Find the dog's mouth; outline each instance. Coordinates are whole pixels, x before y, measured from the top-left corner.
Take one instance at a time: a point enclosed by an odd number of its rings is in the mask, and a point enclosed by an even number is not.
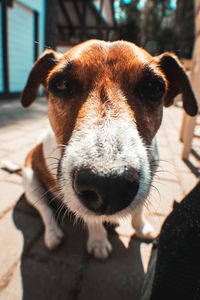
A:
[[[111,215],[123,210],[128,207],[135,197],[138,191],[139,187],[139,174],[137,170],[132,167],[125,167],[119,171],[114,170],[103,172],[102,170],[100,171],[95,168],[85,167],[80,167],[82,168],[75,169],[72,176],[73,188],[79,200],[85,207],[94,212],[98,215]]]

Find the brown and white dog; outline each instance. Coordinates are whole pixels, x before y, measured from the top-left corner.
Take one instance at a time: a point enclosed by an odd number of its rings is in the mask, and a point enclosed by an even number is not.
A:
[[[22,105],[26,107],[30,106],[36,98],[38,88],[41,84],[46,88],[48,99],[48,112],[51,128],[46,136],[27,156],[23,173],[25,192],[28,201],[39,211],[45,226],[45,244],[50,249],[56,248],[64,235],[57,225],[52,212],[44,196],[46,188],[53,193],[62,201],[64,206],[78,217],[83,219],[87,225],[89,233],[87,248],[89,253],[93,253],[96,258],[103,259],[107,258],[112,249],[103,225],[103,221],[114,222],[119,218],[132,214],[132,223],[137,235],[142,238],[152,239],[154,235],[152,226],[146,221],[142,211],[145,202],[148,196],[158,158],[155,137],[161,123],[163,106],[170,106],[175,96],[181,92],[183,99],[183,107],[189,115],[194,116],[197,112],[197,104],[188,79],[181,64],[175,55],[168,53],[153,57],[142,49],[131,43],[123,41],[109,42],[90,40],[75,47],[63,55],[47,49],[33,66],[21,98]],[[56,165],[57,172],[56,177],[52,170],[52,164]]]

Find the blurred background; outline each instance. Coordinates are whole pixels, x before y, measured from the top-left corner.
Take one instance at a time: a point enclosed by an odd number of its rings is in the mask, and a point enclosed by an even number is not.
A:
[[[166,51],[171,51],[179,56],[185,67],[198,102],[200,98],[200,0],[50,0],[0,0],[0,247],[0,300],[67,300],[102,300],[141,299],[141,291],[149,291],[144,284],[150,258],[157,251],[151,243],[137,239],[130,224],[130,219],[108,232],[114,251],[106,262],[98,262],[86,253],[87,232],[84,227],[74,223],[67,215],[64,221],[57,210],[57,219],[66,235],[61,247],[51,253],[46,249],[43,239],[43,226],[40,217],[25,199],[22,178],[14,172],[9,173],[5,166],[5,161],[16,164],[19,168],[23,166],[26,155],[36,144],[38,139],[49,127],[47,115],[47,102],[42,92],[33,105],[27,110],[21,107],[19,98],[34,62],[46,47],[64,52],[75,45],[86,40],[96,38],[111,41],[121,39],[133,42],[149,51],[153,56]],[[145,209],[145,214],[158,235],[163,223],[174,207],[174,200],[180,202],[200,181],[200,115],[192,118],[183,113],[181,96],[179,94],[173,106],[164,110],[162,124],[157,135],[160,154],[160,165],[154,180],[152,191]]]
[[[64,52],[71,46],[89,39],[96,38],[110,41],[120,39],[127,40],[135,43],[144,48],[152,54],[155,55],[165,51],[172,51],[182,58],[191,59],[194,42],[194,1],[182,0],[88,0],[20,0],[16,1],[12,0],[0,0],[0,98],[18,96],[25,84],[27,76],[31,68],[33,63],[45,48],[49,48],[57,49]]]

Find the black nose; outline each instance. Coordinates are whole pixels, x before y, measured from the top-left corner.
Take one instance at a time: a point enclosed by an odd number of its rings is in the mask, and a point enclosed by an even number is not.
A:
[[[136,195],[139,187],[139,175],[137,171],[133,168],[126,168],[121,172],[110,172],[105,174],[100,172],[95,169],[86,168],[82,168],[75,171],[74,174],[74,189],[80,200],[86,207],[95,212],[99,214],[104,214],[109,215],[114,213],[120,211],[125,208],[129,205]]]

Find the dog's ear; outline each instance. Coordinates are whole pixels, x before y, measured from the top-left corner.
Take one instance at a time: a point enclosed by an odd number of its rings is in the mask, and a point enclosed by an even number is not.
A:
[[[42,84],[45,88],[47,75],[51,70],[59,61],[62,56],[63,55],[52,50],[45,50],[41,56],[36,60],[30,73],[26,84],[24,89],[21,95],[21,102],[24,107],[27,107],[31,105],[37,96],[37,94],[40,84]]]
[[[156,57],[156,61],[161,69],[165,75],[168,82],[168,88],[167,93],[165,99],[165,106],[167,107],[173,104],[174,99],[178,94],[182,94],[183,104],[184,109],[187,113],[187,114],[191,116],[195,116],[198,112],[198,105],[194,94],[188,77],[184,70],[184,69],[181,63],[175,55],[170,53],[165,53]]]

